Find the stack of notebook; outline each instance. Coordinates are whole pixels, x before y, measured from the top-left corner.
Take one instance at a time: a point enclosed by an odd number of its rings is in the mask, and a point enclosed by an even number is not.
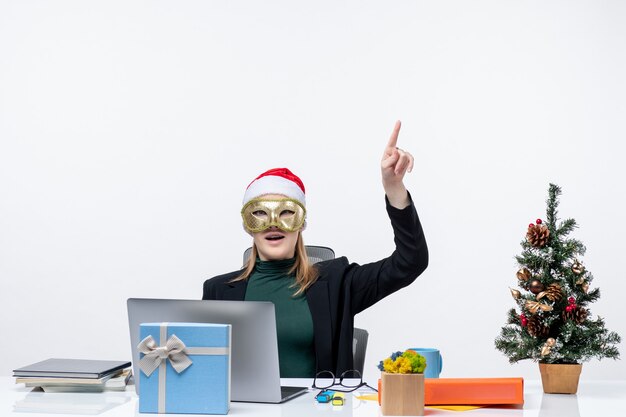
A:
[[[130,367],[131,363],[126,361],[85,360],[79,359],[57,359],[53,358],[20,368],[13,371],[13,375],[16,379],[16,383],[24,383],[26,387],[40,387],[47,392],[99,392],[107,390],[113,390],[124,391],[131,375]]]

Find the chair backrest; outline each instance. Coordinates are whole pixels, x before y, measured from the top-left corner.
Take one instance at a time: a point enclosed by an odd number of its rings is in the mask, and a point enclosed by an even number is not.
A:
[[[335,252],[331,248],[322,246],[304,245],[310,262],[314,264],[318,262],[329,260],[335,258]],[[246,264],[252,252],[252,247],[246,249],[243,255],[243,264]]]
[[[353,331],[353,366],[355,370],[357,370],[363,374],[363,371],[366,353],[369,334],[367,330],[355,327]]]

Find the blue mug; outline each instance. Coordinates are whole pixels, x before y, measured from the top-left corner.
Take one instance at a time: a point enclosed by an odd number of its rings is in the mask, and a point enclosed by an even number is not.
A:
[[[426,361],[426,368],[423,375],[427,378],[438,378],[442,370],[443,364],[443,360],[441,354],[439,350],[434,348],[408,348],[425,357]]]

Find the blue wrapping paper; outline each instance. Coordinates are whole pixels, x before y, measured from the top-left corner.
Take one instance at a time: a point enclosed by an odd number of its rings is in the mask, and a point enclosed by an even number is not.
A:
[[[150,375],[140,370],[139,401],[139,413],[208,414],[228,414],[230,402],[230,357],[231,325],[200,323],[142,323],[140,327],[140,339],[143,340],[151,336],[159,347],[164,347],[168,340],[180,339],[185,347],[183,351],[191,362],[187,368],[179,372],[173,367],[171,358],[157,359],[160,364]],[[145,354],[141,354],[139,358],[144,358]]]

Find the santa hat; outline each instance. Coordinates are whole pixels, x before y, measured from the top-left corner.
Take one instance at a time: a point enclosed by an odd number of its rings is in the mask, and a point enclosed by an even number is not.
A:
[[[305,207],[305,188],[303,183],[297,175],[293,174],[288,168],[274,168],[263,173],[253,180],[248,186],[244,195],[243,204],[244,205],[254,198],[264,195],[271,194],[281,194],[298,201]]]

